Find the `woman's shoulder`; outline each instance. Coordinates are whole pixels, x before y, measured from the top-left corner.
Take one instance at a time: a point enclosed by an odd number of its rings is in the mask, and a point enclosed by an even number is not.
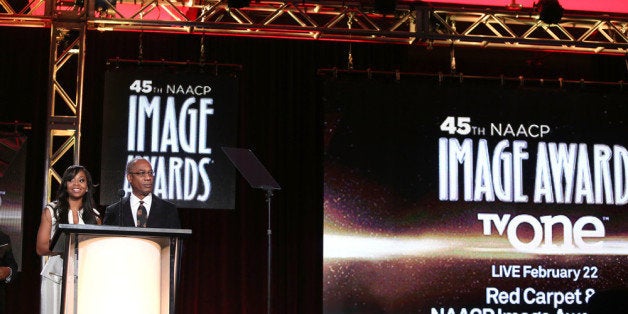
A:
[[[57,207],[58,202],[57,201],[54,201],[50,202],[45,205],[45,209],[50,210],[48,211],[54,212]]]
[[[57,220],[56,212],[58,211],[58,203],[55,201],[51,202],[45,205],[44,210],[45,211],[47,211],[51,219],[51,222],[54,226]]]

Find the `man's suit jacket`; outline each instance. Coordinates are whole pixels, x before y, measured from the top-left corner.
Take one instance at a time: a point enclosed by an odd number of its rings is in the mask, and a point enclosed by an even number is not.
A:
[[[181,228],[177,209],[175,204],[162,199],[153,194],[152,197],[152,201],[146,227],[153,228],[168,228],[177,229]],[[107,207],[103,224],[117,226],[119,225],[118,218],[119,217],[118,213],[121,207],[122,211],[122,226],[128,227],[131,226],[135,226],[131,210],[129,196],[122,198],[122,200],[110,205]]]
[[[0,266],[4,266],[9,267],[12,269],[11,281],[17,277],[18,267],[13,255],[10,238],[8,235],[0,231]],[[5,287],[6,283],[6,280],[0,280],[0,314],[5,314],[6,294]]]

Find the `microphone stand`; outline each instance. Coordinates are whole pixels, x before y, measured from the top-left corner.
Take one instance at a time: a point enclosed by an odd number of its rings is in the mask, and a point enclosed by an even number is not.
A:
[[[267,233],[267,314],[271,314],[271,279],[272,269],[271,265],[272,259],[272,240],[271,217],[271,200],[273,193],[271,188],[266,188],[266,199],[268,216]]]
[[[126,196],[126,192],[122,189],[118,190],[118,195],[120,199],[118,203],[118,226],[122,227],[123,226],[122,217],[123,217],[122,212],[122,201],[125,196]]]

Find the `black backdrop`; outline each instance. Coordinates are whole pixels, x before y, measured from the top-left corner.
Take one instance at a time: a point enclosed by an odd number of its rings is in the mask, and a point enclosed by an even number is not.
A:
[[[317,68],[346,68],[349,44],[226,37],[205,37],[206,60],[243,65],[238,141],[239,146],[252,148],[284,189],[273,196],[273,263],[272,292],[274,313],[320,313],[322,309],[322,114]],[[182,226],[193,230],[193,235],[186,243],[177,313],[263,313],[266,308],[266,211],[263,192],[250,189],[244,180],[239,179],[236,210],[180,209]],[[24,121],[32,123],[28,151],[24,222],[23,269],[8,291],[8,313],[38,313],[40,258],[34,253],[35,239],[42,205],[45,150],[46,99],[48,74],[49,29],[11,28],[0,28],[0,121]],[[141,41],[145,60],[199,61],[201,36],[137,33],[89,32],[87,40],[81,162],[91,170],[95,182],[99,182],[102,98],[105,61],[111,58],[136,59]],[[466,74],[515,76],[616,81],[627,78],[623,57],[558,54],[520,51],[468,50],[457,48],[457,69]],[[425,47],[352,44],[355,69],[393,70],[449,73],[449,48],[437,48],[428,51]]]

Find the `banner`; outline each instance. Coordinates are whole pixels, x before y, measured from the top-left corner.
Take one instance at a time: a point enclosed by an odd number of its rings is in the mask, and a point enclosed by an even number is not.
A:
[[[132,190],[126,179],[125,170],[126,163],[134,157],[143,157],[151,162],[154,172],[154,193],[160,197],[174,202],[178,207],[234,209],[235,203],[235,171],[219,148],[223,146],[232,146],[236,144],[238,108],[238,80],[236,76],[219,76],[201,71],[201,67],[158,65],[154,66],[143,66],[121,67],[108,70],[105,79],[105,97],[103,107],[103,130],[100,203],[106,205],[118,200],[117,191],[122,188],[128,193]]]
[[[487,80],[444,80],[428,77],[413,77],[399,80],[334,79],[324,82],[324,97],[326,101],[324,191],[324,313],[380,313],[477,314],[534,313],[543,314],[594,313],[594,308],[615,306],[628,296],[628,233],[626,228],[628,201],[627,98],[619,89],[610,91],[588,86],[565,88],[510,86]]]
[[[0,132],[0,230],[9,236],[11,240],[11,249],[20,270],[22,263],[22,250],[23,228],[22,224],[24,195],[27,146],[27,136],[18,132]],[[5,252],[7,248],[0,248],[0,252]]]

